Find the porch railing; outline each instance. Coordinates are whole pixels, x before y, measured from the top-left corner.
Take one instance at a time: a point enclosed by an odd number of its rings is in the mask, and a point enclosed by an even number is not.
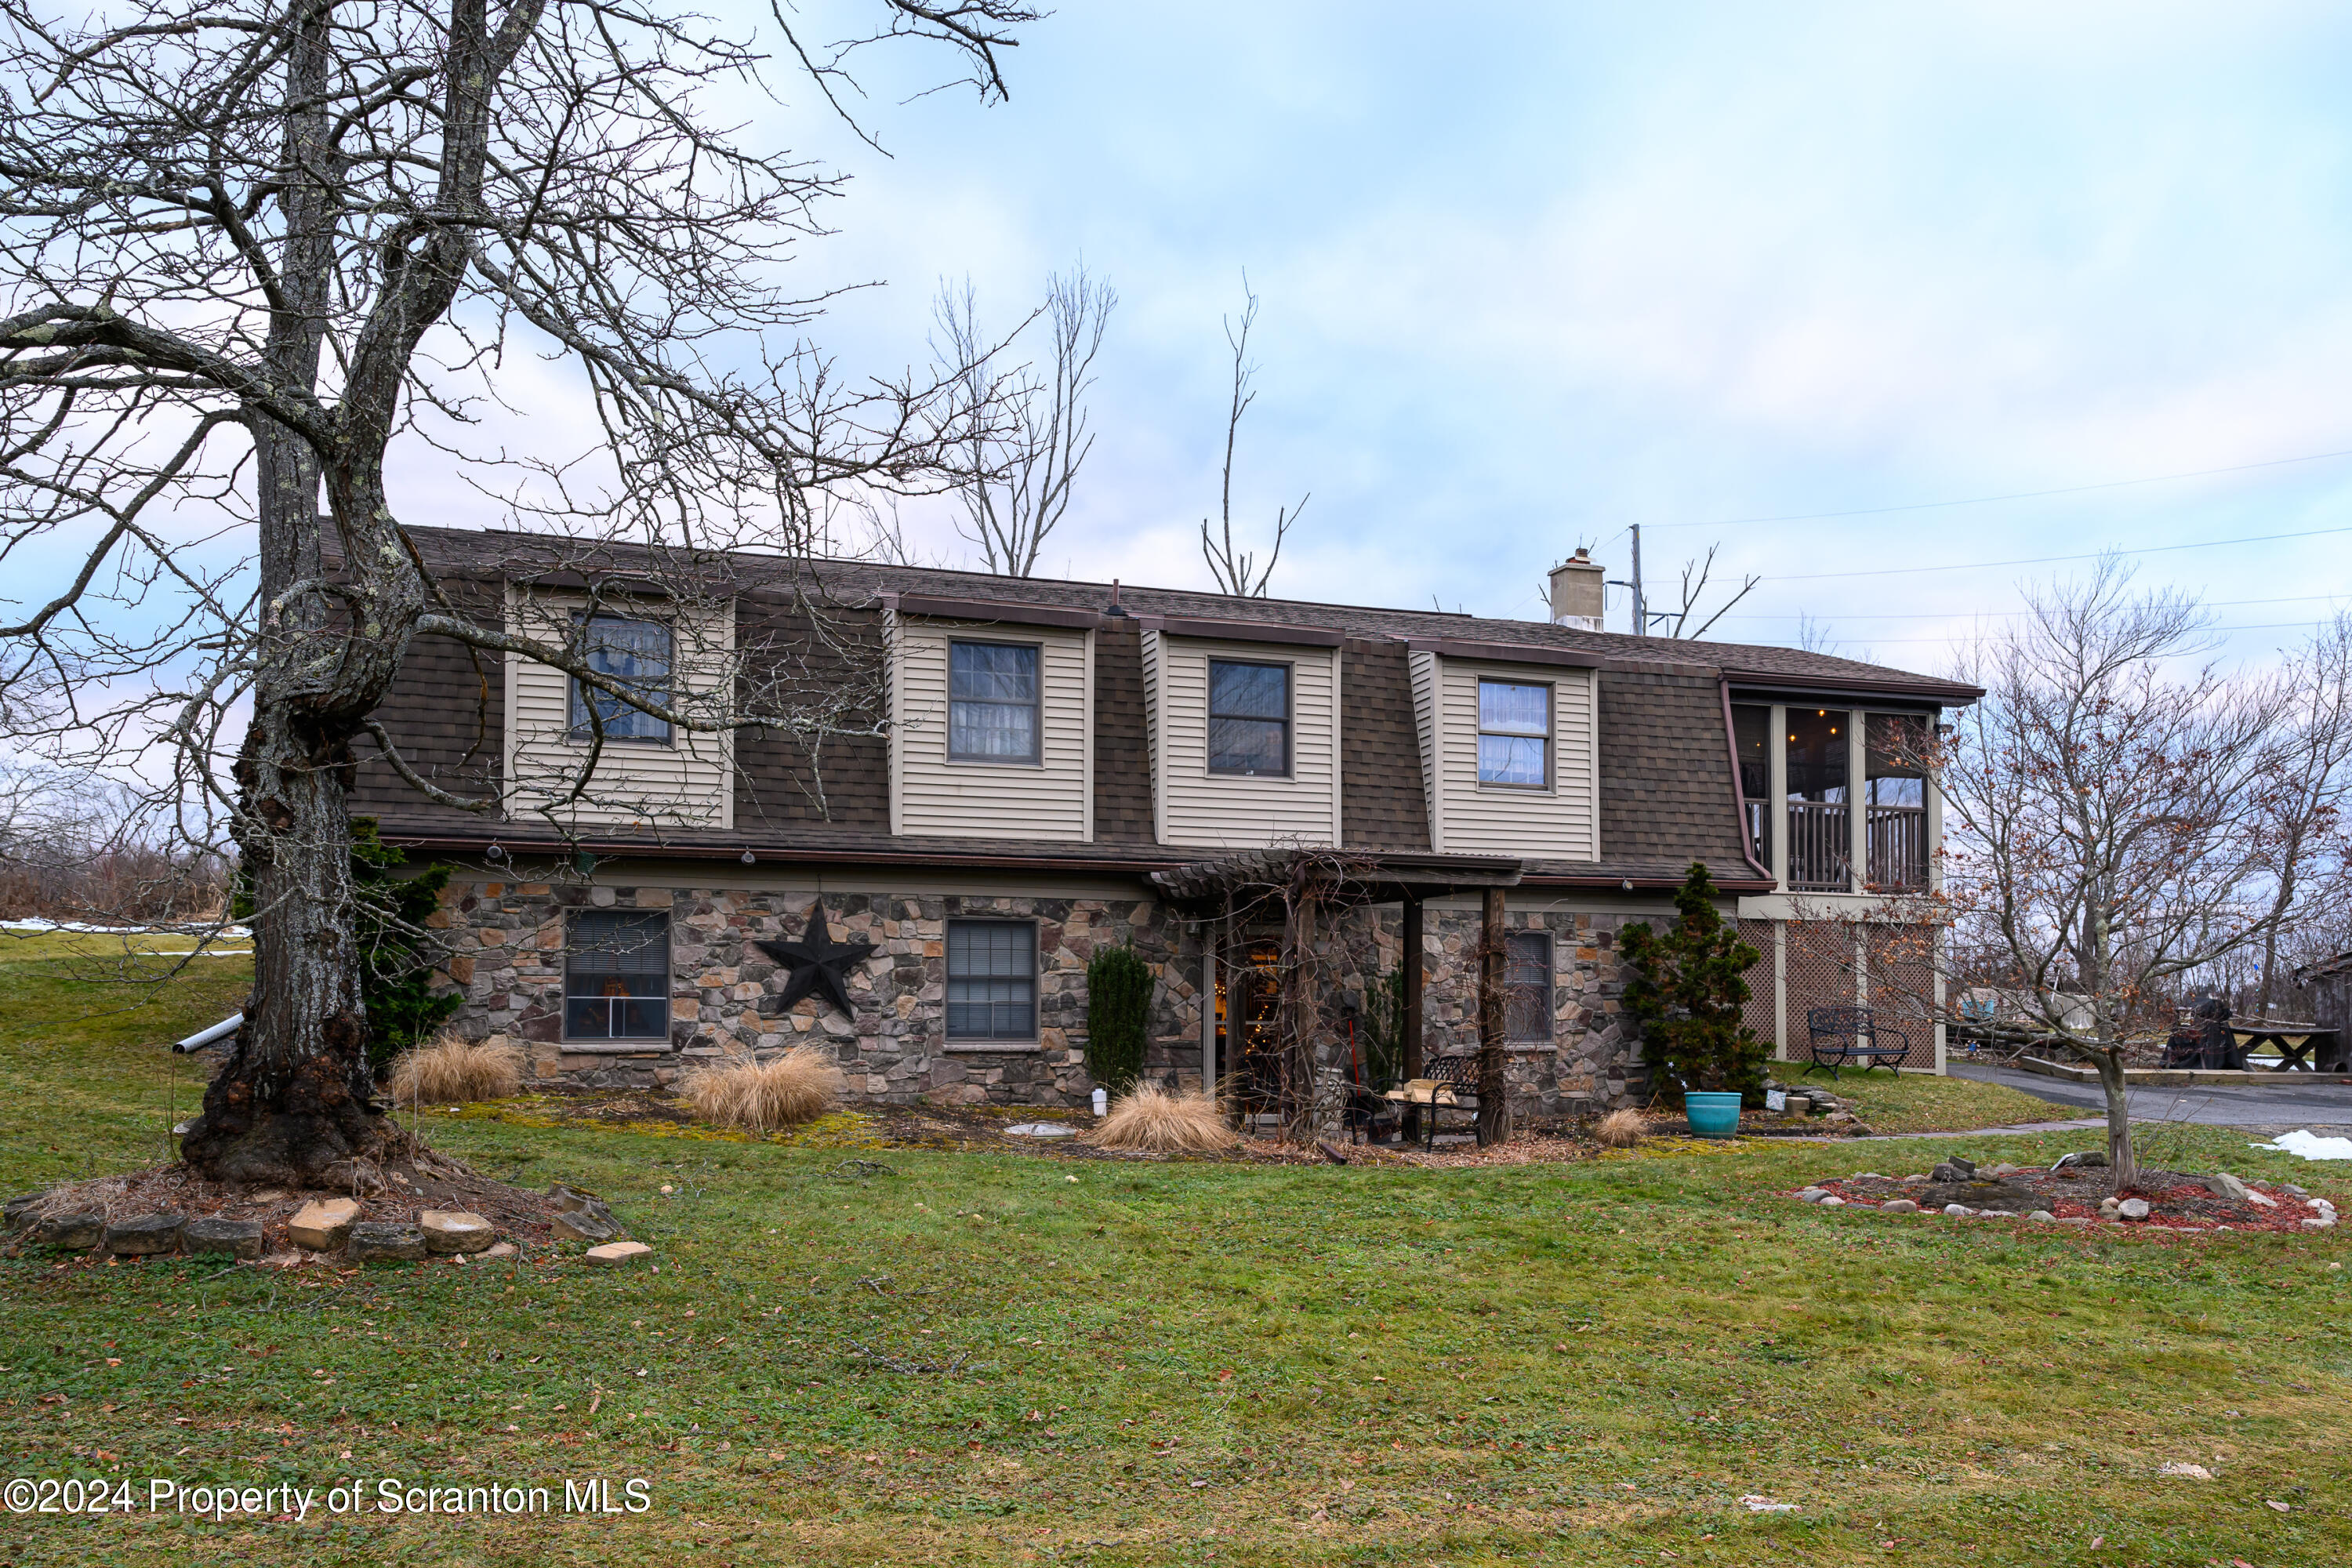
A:
[[[1790,800],[1787,804],[1789,837],[1787,873],[1789,887],[1797,890],[1847,891],[1850,883],[1851,848],[1849,807],[1845,803]]]
[[[1744,798],[1746,826],[1752,853],[1758,862],[1769,866],[1770,861],[1770,847],[1769,837],[1769,803],[1762,799]]]
[[[1926,812],[1923,805],[1873,805],[1867,809],[1867,882],[1872,889],[1918,889],[1928,885]]]

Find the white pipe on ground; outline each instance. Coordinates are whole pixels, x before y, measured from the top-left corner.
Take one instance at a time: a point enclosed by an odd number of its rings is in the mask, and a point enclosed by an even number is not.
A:
[[[184,1054],[204,1048],[233,1035],[244,1021],[243,1014],[239,1013],[176,1043],[172,1049],[176,1054]]]

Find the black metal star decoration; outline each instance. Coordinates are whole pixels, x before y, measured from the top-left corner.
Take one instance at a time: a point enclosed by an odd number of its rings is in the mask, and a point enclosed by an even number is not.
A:
[[[854,1014],[845,981],[848,969],[862,963],[877,950],[872,942],[836,942],[830,931],[822,899],[814,905],[800,942],[762,942],[753,944],[791,971],[774,1010],[779,1015],[789,1011],[800,999],[820,991],[844,1014]]]

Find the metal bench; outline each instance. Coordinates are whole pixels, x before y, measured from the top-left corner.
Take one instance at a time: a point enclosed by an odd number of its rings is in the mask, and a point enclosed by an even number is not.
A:
[[[1425,1151],[1433,1149],[1441,1110],[1459,1109],[1475,1112],[1477,1106],[1477,1058],[1474,1054],[1435,1057],[1425,1063],[1425,1076],[1406,1082],[1387,1091],[1382,1099],[1410,1108],[1424,1110],[1422,1121]]]
[[[1826,1068],[1836,1080],[1843,1066],[1859,1064],[1865,1073],[1874,1066],[1884,1066],[1892,1073],[1912,1049],[1906,1034],[1898,1027],[1881,1022],[1870,1009],[1843,1005],[1810,1009],[1808,1020],[1811,1059],[1804,1071]],[[1889,1037],[1896,1043],[1882,1043]]]

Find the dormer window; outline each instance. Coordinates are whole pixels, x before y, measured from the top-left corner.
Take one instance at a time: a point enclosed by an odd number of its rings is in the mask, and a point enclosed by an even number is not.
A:
[[[1286,664],[1249,662],[1212,658],[1209,662],[1208,770],[1212,774],[1287,777],[1291,770],[1291,667]]]
[[[646,700],[665,707],[670,703],[673,658],[672,628],[665,622],[598,615],[586,619],[583,632],[583,653],[588,668]],[[672,740],[670,722],[646,712],[614,693],[592,686],[575,678],[571,681],[570,735],[575,742],[593,741],[600,728],[604,740],[668,744]]]
[[[1478,778],[1480,785],[1542,790],[1551,787],[1552,688],[1549,685],[1483,679],[1478,681]]]
[[[950,644],[950,699],[948,754],[950,761],[1024,763],[1040,763],[1040,647],[1034,644],[1012,644],[956,640]]]

